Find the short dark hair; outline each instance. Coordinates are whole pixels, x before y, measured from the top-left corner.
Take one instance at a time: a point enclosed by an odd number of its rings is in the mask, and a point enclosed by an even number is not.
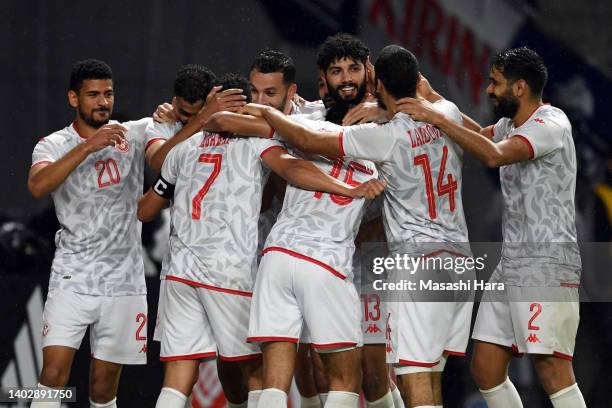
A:
[[[344,33],[340,33],[333,36],[328,37],[318,49],[317,64],[319,68],[324,71],[335,61],[345,58],[349,58],[355,61],[365,63],[367,58],[370,54],[369,48],[359,39],[349,34]]]
[[[270,73],[281,72],[283,75],[283,82],[286,84],[290,84],[295,82],[296,70],[294,61],[290,56],[278,51],[268,49],[259,53],[251,66],[250,71],[256,70],[262,73]]]
[[[239,74],[235,73],[227,73],[220,77],[215,80],[215,86],[222,85],[222,90],[234,88],[242,89],[243,93],[246,97],[246,102],[249,103],[251,102],[251,87],[249,81],[243,76]]]
[[[85,59],[74,63],[71,70],[69,86],[69,89],[78,93],[84,80],[97,79],[113,79],[112,71],[109,65],[102,61],[95,59]]]
[[[181,66],[178,70],[176,78],[174,82],[174,96],[183,98],[188,102],[192,104],[200,100],[205,101],[212,88],[212,84],[215,77],[214,73],[209,69],[201,65],[191,64]]]
[[[520,47],[503,51],[496,55],[491,65],[501,72],[508,81],[512,83],[522,78],[529,85],[531,92],[534,96],[541,97],[548,78],[548,71],[541,56],[534,51],[526,47]]]
[[[375,72],[376,78],[381,80],[389,94],[396,98],[411,97],[415,97],[417,82],[419,75],[419,66],[416,57],[408,50],[398,45],[388,45],[382,49],[378,58],[375,64]]]

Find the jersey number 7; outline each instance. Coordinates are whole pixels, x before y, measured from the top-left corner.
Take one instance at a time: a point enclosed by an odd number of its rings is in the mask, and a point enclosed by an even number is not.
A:
[[[222,154],[208,154],[204,153],[199,156],[198,162],[202,163],[211,164],[213,165],[213,169],[211,173],[200,190],[196,194],[192,201],[192,219],[199,220],[201,216],[201,212],[202,202],[209,189],[219,174],[221,169],[222,159]]]
[[[452,174],[447,174],[447,183],[444,185],[445,170],[448,154],[448,147],[444,145],[442,158],[438,174],[437,183],[437,192],[440,197],[446,194],[449,194],[449,207],[451,212],[455,211],[455,192],[458,187],[457,183]],[[426,191],[428,203],[429,216],[432,220],[437,218],[436,205],[433,186],[432,175],[429,158],[427,154],[422,154],[414,157],[414,166],[421,165],[425,176]]]

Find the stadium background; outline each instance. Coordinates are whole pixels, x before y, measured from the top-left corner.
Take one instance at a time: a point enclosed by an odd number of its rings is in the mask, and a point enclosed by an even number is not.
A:
[[[34,384],[40,368],[39,329],[56,224],[50,199],[36,201],[27,193],[26,182],[32,149],[38,139],[70,123],[74,114],[65,101],[70,64],[79,59],[94,57],[108,62],[114,70],[116,98],[114,117],[120,120],[147,117],[162,101],[170,101],[175,70],[184,63],[201,63],[219,74],[232,70],[246,75],[252,58],[263,48],[279,49],[293,56],[297,65],[299,94],[310,100],[316,96],[316,48],[328,35],[341,31],[355,34],[368,44],[375,59],[381,47],[393,41],[413,50],[421,62],[421,69],[438,91],[484,124],[492,121],[490,103],[485,93],[490,58],[500,49],[527,44],[543,55],[551,75],[544,100],[564,109],[572,121],[579,162],[577,193],[577,222],[580,242],[607,254],[603,268],[584,269],[583,278],[589,281],[582,290],[581,320],[575,356],[575,371],[589,407],[609,407],[612,377],[605,369],[612,366],[612,287],[609,275],[612,166],[611,161],[610,113],[612,88],[612,56],[610,52],[612,3],[602,0],[585,2],[530,0],[343,0],[176,1],[92,2],[32,0],[26,1],[7,0],[0,11],[1,77],[3,94],[0,107],[4,117],[3,148],[0,163],[0,328],[0,380],[1,386]],[[500,241],[501,200],[496,171],[488,170],[467,156],[464,169],[464,205],[472,242]],[[157,360],[159,345],[151,341],[148,367],[125,367],[118,399],[122,406],[152,406],[161,386],[162,369]],[[483,407],[467,369],[467,359],[451,359],[444,382],[446,407]],[[526,358],[514,361],[510,371],[526,407],[549,407]],[[154,322],[158,284],[154,274],[159,261],[154,234],[160,222],[144,227],[144,240],[149,249],[149,316]],[[203,365],[203,380],[195,398],[203,408],[221,404],[213,366]],[[71,378],[81,402],[87,400],[88,352],[80,351]],[[594,247],[592,241],[605,242]]]

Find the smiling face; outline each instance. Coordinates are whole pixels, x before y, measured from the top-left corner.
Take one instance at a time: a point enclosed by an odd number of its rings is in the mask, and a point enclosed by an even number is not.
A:
[[[365,85],[366,73],[365,67],[363,63],[349,58],[344,58],[333,61],[325,71],[325,79],[327,84],[329,95],[337,101],[354,104],[358,104],[363,99],[366,89]]]
[[[70,90],[68,94],[70,105],[77,110],[77,116],[89,126],[96,129],[108,123],[112,113],[114,102],[113,80],[109,79],[87,79],[82,81],[82,85],[78,91]]]
[[[250,72],[249,78],[252,90],[251,89],[252,101],[255,103],[270,106],[282,112],[287,113],[286,111],[291,108],[290,102],[295,94],[297,88],[295,84],[286,84],[284,81],[284,76],[282,72],[275,72],[263,73],[255,69]]]
[[[486,91],[489,96],[493,101],[493,108],[496,116],[501,117],[513,118],[518,111],[520,104],[518,97],[514,93],[513,87],[515,83],[510,83],[503,74],[503,73],[493,66],[491,69],[489,77],[490,81]]]

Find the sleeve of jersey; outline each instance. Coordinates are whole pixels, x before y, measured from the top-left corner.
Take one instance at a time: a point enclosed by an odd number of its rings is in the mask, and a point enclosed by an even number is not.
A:
[[[463,125],[463,119],[460,111],[456,105],[453,102],[443,99],[439,100],[432,104],[434,108],[447,116],[452,120],[458,124]]]
[[[165,182],[175,185],[177,181],[178,173],[178,155],[182,149],[181,150],[181,145],[170,150],[163,163],[161,171],[160,176]]]
[[[509,134],[509,137],[520,137],[528,144],[531,150],[531,159],[536,159],[544,156],[562,147],[562,140],[560,132],[556,132],[556,125],[551,123],[547,123],[546,119],[534,118],[529,121]]]
[[[48,163],[52,163],[59,159],[58,150],[53,140],[49,138],[42,138],[36,145],[33,151],[32,158],[32,163],[31,167],[34,167],[38,165]]]
[[[340,154],[345,157],[361,158],[379,162],[387,160],[395,146],[395,132],[393,132],[393,123],[389,122],[382,125],[371,123],[353,126],[344,127],[339,134],[339,146]]]
[[[173,124],[167,123],[158,123],[152,120],[147,126],[145,132],[145,150],[152,144],[160,140],[166,140],[174,135],[174,128]]]
[[[249,138],[252,147],[257,155],[262,158],[270,151],[278,148],[285,149],[285,145],[283,143],[276,139]]]
[[[504,139],[504,137],[508,130],[508,123],[509,123],[507,118],[501,118],[501,119],[497,121],[493,127],[493,136],[492,140],[495,142],[499,142]]]

